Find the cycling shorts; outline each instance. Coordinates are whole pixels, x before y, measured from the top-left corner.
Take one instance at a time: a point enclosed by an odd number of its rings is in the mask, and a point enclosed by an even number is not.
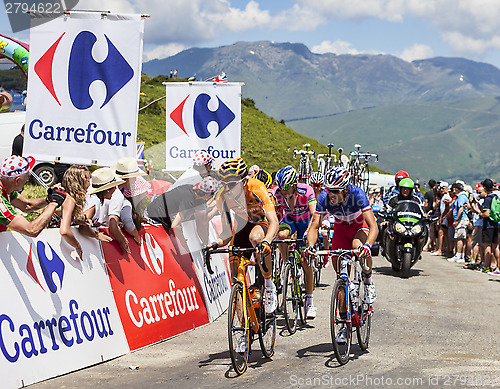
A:
[[[334,250],[339,249],[343,249],[347,250],[352,249],[352,242],[354,238],[358,231],[363,231],[368,232],[369,230],[368,226],[365,220],[360,223],[354,223],[350,224],[342,223],[334,223],[334,232],[331,249]]]
[[[291,218],[287,215],[280,221],[280,227],[287,227],[290,231],[290,236],[297,232],[297,238],[300,239],[304,238],[305,233],[309,225],[310,217],[306,219],[300,220],[295,220]],[[305,239],[300,245],[301,247],[305,247]]]

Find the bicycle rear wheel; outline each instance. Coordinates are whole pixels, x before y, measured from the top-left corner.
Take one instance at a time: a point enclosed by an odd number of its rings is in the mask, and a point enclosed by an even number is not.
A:
[[[361,169],[360,176],[361,186],[364,192],[368,195],[369,193],[369,167],[368,163],[367,163],[363,165]]]
[[[345,295],[346,291],[346,281],[342,279],[337,279],[332,292],[330,310],[330,325],[332,342],[335,356],[338,361],[341,365],[346,364],[349,360],[352,332],[352,323],[345,318],[341,318],[340,313],[340,307],[343,306],[345,311],[346,297]],[[341,342],[337,337],[340,331],[345,331],[345,342]]]
[[[245,317],[248,317],[248,306],[243,303],[243,293],[245,292],[241,284],[235,283],[232,289],[230,299],[230,303],[228,311],[228,331],[229,349],[231,357],[232,366],[237,374],[240,375],[246,371],[250,349],[250,325],[249,320],[245,321]]]
[[[289,333],[293,334],[296,332],[298,320],[298,311],[299,309],[297,291],[297,285],[294,273],[294,269],[290,263],[287,263],[285,267],[285,272],[283,292],[283,310],[285,321],[286,326]]]
[[[359,346],[363,351],[367,349],[369,344],[371,326],[372,312],[372,305],[364,302],[364,289],[361,285],[359,295],[359,304],[358,313],[359,321],[360,325],[356,329],[358,341]]]
[[[299,309],[299,314],[302,325],[305,325],[307,321],[306,313],[306,300],[305,277],[304,270],[300,267],[300,276],[296,278],[297,289],[297,293]],[[300,255],[299,253],[295,255]],[[302,265],[297,265],[300,266]]]
[[[259,342],[263,355],[267,358],[271,358],[274,354],[276,338],[276,316],[275,312],[268,314],[265,311],[264,305],[262,302],[258,310],[259,320],[259,330],[258,334]],[[265,295],[264,294],[264,287],[261,288],[261,296]]]

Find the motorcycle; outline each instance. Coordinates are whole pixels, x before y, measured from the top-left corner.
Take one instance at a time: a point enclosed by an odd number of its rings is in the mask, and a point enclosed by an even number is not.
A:
[[[384,257],[391,263],[393,271],[401,272],[401,278],[408,278],[410,270],[421,257],[422,250],[428,238],[428,225],[437,219],[434,217],[425,217],[420,204],[414,201],[408,200],[401,200],[390,213],[381,210],[378,215],[387,221],[388,225],[383,234],[382,241]]]

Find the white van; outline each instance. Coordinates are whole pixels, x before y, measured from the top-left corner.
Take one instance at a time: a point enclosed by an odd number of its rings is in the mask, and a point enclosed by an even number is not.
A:
[[[20,132],[21,128],[25,122],[25,118],[26,112],[23,111],[0,113],[0,162],[11,155],[12,149],[12,144],[14,139]],[[33,172],[38,175],[47,186],[52,186],[57,182],[57,178],[54,167],[55,167],[54,163],[46,162],[38,162],[33,169]]]

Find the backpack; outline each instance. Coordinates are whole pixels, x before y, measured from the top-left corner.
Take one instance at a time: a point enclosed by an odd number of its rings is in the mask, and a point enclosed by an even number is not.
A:
[[[500,220],[500,198],[497,193],[492,197],[492,201],[490,210],[489,219],[494,222],[499,222]]]

